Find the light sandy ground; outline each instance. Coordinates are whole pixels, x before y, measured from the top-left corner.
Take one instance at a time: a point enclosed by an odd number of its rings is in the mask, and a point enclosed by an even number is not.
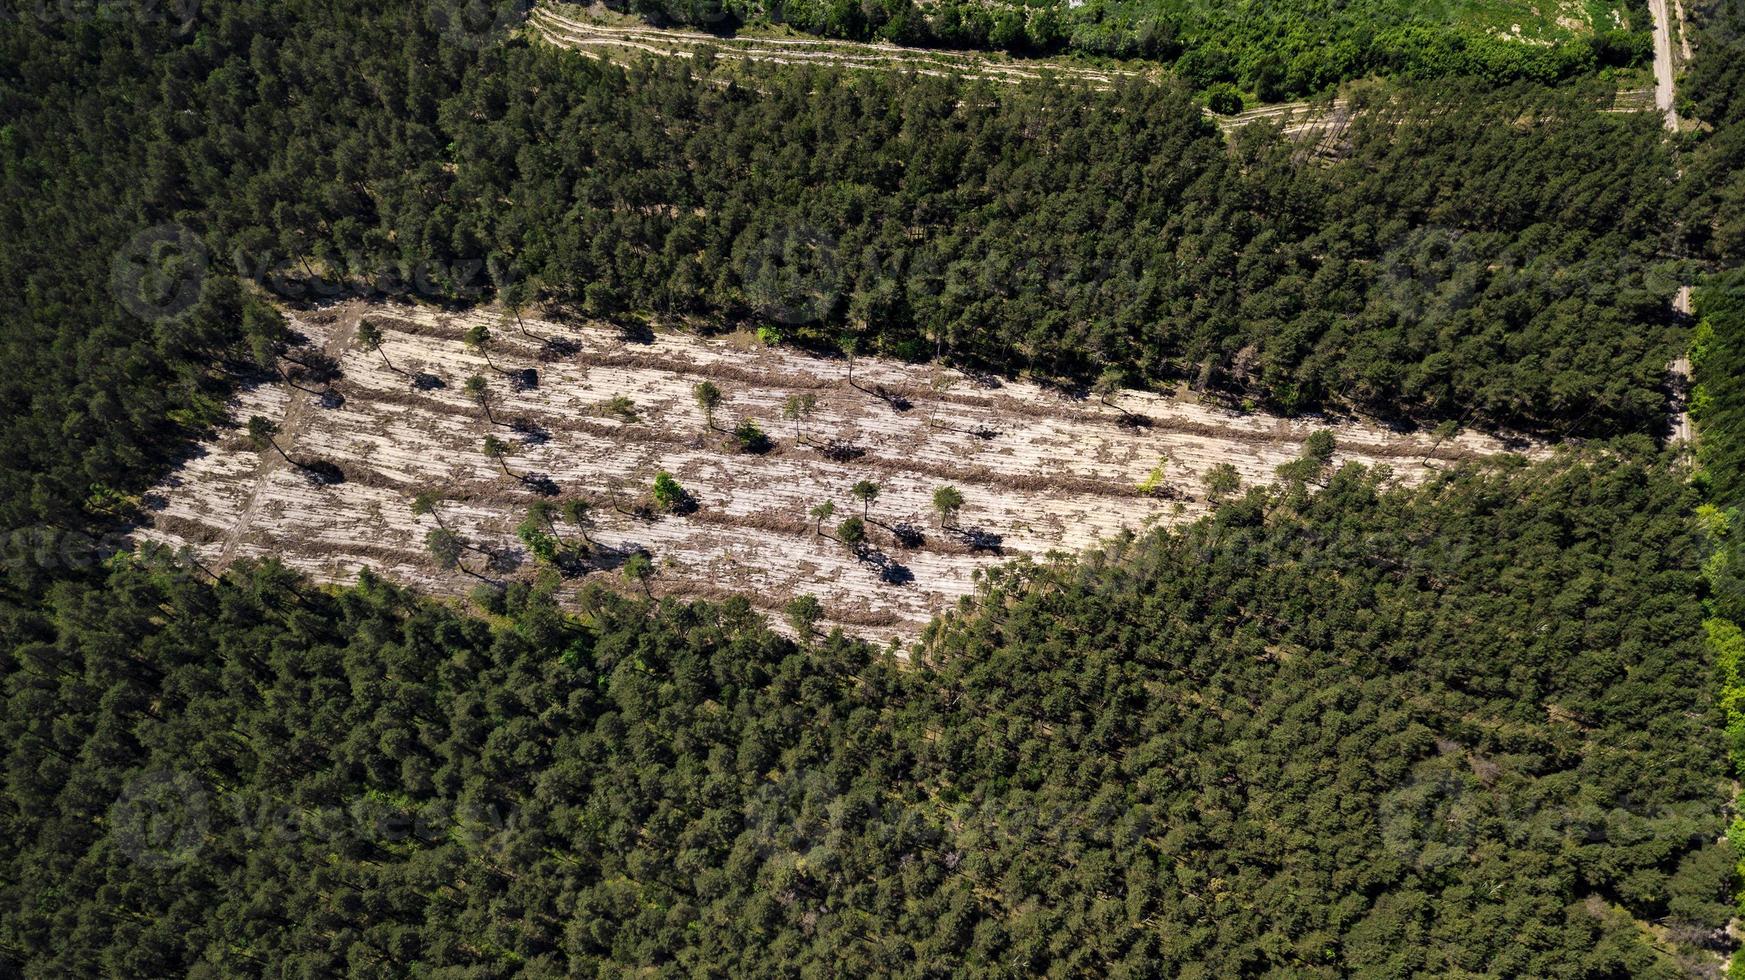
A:
[[[1122,530],[1194,519],[1207,509],[1202,477],[1217,462],[1231,463],[1246,484],[1268,481],[1317,427],[1335,432],[1341,460],[1388,464],[1403,481],[1452,460],[1509,449],[1494,438],[1466,432],[1447,442],[1361,423],[1246,415],[1150,393],[1126,392],[1111,401],[1150,425],[1126,426],[1119,410],[1082,396],[931,368],[860,358],[849,386],[845,361],[675,332],[634,340],[602,324],[526,319],[528,332],[576,347],[555,357],[492,311],[450,315],[425,307],[355,303],[292,316],[296,330],[338,359],[343,373],[327,397],[274,383],[242,392],[233,410],[237,427],[257,413],[281,422],[280,446],[297,463],[325,460],[344,470],[344,482],[322,485],[272,451],[256,453],[237,428],[223,433],[154,492],[155,521],[141,536],[191,550],[213,571],[240,557],[272,554],[324,581],[348,581],[363,567],[446,594],[463,594],[480,582],[532,578],[536,568],[513,531],[538,495],[529,477],[552,480],[560,500],[586,497],[597,510],[595,576],[623,585],[616,567],[628,553],[645,548],[657,565],[655,593],[715,597],[742,592],[772,612],[800,593],[819,596],[830,620],[877,639],[912,639],[932,616],[973,590],[976,570],[1013,558],[1080,549]],[[839,520],[858,509],[847,490],[863,478],[879,483],[871,546],[901,571],[895,584],[843,545],[815,532],[809,510],[823,499],[836,502]],[[433,521],[413,517],[408,502],[421,490],[443,491],[442,520],[477,548],[456,572],[440,570],[423,546]],[[737,453],[723,431],[709,430],[691,392],[705,378],[726,393],[715,422],[724,431],[745,417],[756,419],[776,444],[762,455]],[[632,516],[658,470],[670,471],[699,501],[691,515]],[[998,548],[973,549],[962,529],[940,529],[929,505],[933,490],[944,483],[960,488],[967,501],[957,525],[998,535]],[[488,323],[496,333],[495,370],[460,341],[471,324]],[[813,394],[819,407],[800,437],[780,408],[790,394]],[[384,328],[386,359],[352,344],[356,323],[366,315]],[[461,389],[473,373],[491,382],[493,424]],[[640,421],[629,424],[603,415],[598,405],[618,394],[634,400]],[[508,477],[479,448],[488,433],[512,444]],[[904,548],[886,526],[907,522],[924,531],[921,544]],[[832,462],[817,445],[852,442],[864,456]],[[1161,462],[1166,476],[1162,494],[1142,494],[1137,488]],[[518,390],[504,371],[535,368],[537,385]],[[442,388],[413,391],[409,373],[440,377]]]
[[[910,71],[930,75],[950,75],[1011,83],[1039,80],[1048,77],[1106,87],[1120,77],[1144,77],[1158,72],[1095,68],[1052,59],[1020,60],[1001,55],[904,47],[886,43],[865,43],[803,38],[725,37],[693,31],[652,27],[622,18],[607,19],[580,7],[541,5],[531,12],[529,23],[540,38],[597,57],[638,53],[693,58],[706,50],[718,57],[790,64],[823,64],[847,68]]]
[[[1675,99],[1672,30],[1667,0],[1649,0],[1649,7],[1654,23],[1654,65],[1656,80],[1656,106],[1664,113],[1667,129],[1678,132],[1681,123],[1674,104]]]

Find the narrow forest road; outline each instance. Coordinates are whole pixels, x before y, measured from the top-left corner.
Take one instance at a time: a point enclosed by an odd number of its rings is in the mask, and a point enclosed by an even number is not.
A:
[[[1656,106],[1664,115],[1665,126],[1670,133],[1677,134],[1681,124],[1675,106],[1675,70],[1672,39],[1672,22],[1668,4],[1675,0],[1648,0],[1654,23],[1654,65],[1656,80]],[[1688,409],[1688,394],[1691,386],[1689,358],[1681,354],[1668,365],[1668,382],[1672,393],[1669,441],[1691,443],[1695,437]],[[1675,311],[1688,316],[1691,312],[1691,287],[1687,285],[1679,288],[1673,303]],[[1683,43],[1688,51],[1688,38]]]
[[[1649,0],[1649,6],[1654,22],[1654,65],[1656,81],[1656,105],[1664,113],[1667,127],[1670,131],[1677,132],[1680,125],[1675,106],[1674,67],[1671,20],[1669,9],[1670,0]]]

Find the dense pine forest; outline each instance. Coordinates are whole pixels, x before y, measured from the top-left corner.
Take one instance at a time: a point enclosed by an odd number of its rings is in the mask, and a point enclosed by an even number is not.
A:
[[[1415,493],[1388,489],[1357,467],[1247,497],[1188,530],[1115,543],[1080,562],[1006,572],[977,611],[937,627],[911,667],[835,635],[798,647],[737,606],[689,606],[587,595],[579,622],[558,614],[548,593],[516,590],[495,622],[470,619],[376,581],[327,595],[270,566],[237,570],[216,586],[150,561],[124,563],[104,582],[53,591],[50,631],[16,649],[9,675],[6,917],[0,950],[25,975],[425,974],[447,966],[479,975],[599,973],[638,968],[745,975],[1123,972],[1128,975],[1388,974],[1675,976],[1727,919],[1731,850],[1717,844],[1722,744],[1711,724],[1690,494],[1643,445],[1587,459],[1453,474]]]
[[[1352,407],[1386,416],[1519,427],[1554,436],[1650,431],[1661,423],[1664,366],[1683,344],[1667,310],[1679,258],[1739,250],[1731,229],[1682,222],[1671,156],[1651,115],[1594,112],[1609,93],[1463,82],[1381,88],[1334,164],[1255,129],[1229,147],[1178,86],[1135,83],[1111,91],[995,86],[931,77],[777,69],[722,88],[675,61],[625,70],[509,39],[491,46],[418,8],[367,14],[315,4],[208,4],[194,21],[24,20],[0,26],[4,240],[0,277],[7,315],[4,524],[67,523],[139,488],[139,476],[220,415],[225,381],[279,339],[273,317],[243,309],[265,292],[297,299],[379,289],[434,300],[480,301],[506,285],[522,298],[577,303],[596,315],[656,314],[772,326],[797,341],[831,346],[857,336],[866,350],[1084,381],[1112,363],[1143,383],[1189,382],[1281,411]]]
[[[190,19],[33,17],[0,22],[0,345],[0,499],[5,785],[0,821],[0,974],[49,975],[941,974],[1679,976],[1710,968],[1724,948],[1739,855],[1724,842],[1726,778],[1745,762],[1745,612],[1735,531],[1745,474],[1745,310],[1736,276],[1706,277],[1694,336],[1668,304],[1679,282],[1741,259],[1745,160],[1744,23],[1702,11],[1686,110],[1707,128],[1668,142],[1651,114],[1607,114],[1604,88],[1485,78],[1375,82],[1349,135],[1322,155],[1254,127],[1229,140],[1203,120],[1187,83],[1002,88],[945,78],[756,67],[726,86],[679,62],[613,68],[504,35],[482,39],[421,7],[368,11],[293,1],[207,3]],[[1511,427],[1569,443],[1547,462],[1467,463],[1409,490],[1380,470],[1295,468],[1187,528],[1126,537],[1080,558],[1004,570],[903,659],[838,634],[784,639],[739,602],[685,604],[519,585],[481,605],[445,605],[373,578],[326,590],[267,561],[211,578],[170,555],[93,549],[285,338],[272,306],[362,291],[447,303],[552,301],[598,317],[765,327],[783,338],[1079,382],[1105,369],[1275,410],[1365,410],[1401,421]],[[1697,377],[1698,466],[1663,448],[1667,362],[1688,346]]]

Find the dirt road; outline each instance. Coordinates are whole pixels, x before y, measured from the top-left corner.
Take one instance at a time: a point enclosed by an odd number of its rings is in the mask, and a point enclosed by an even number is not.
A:
[[[1675,107],[1674,68],[1671,21],[1668,4],[1670,0],[1648,0],[1654,23],[1654,65],[1656,81],[1656,106],[1664,114],[1667,128],[1674,132],[1678,131],[1680,123]]]

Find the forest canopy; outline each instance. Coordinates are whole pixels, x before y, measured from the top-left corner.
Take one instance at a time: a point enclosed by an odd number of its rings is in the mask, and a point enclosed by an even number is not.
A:
[[[271,564],[237,568],[215,585],[150,558],[120,562],[103,582],[55,589],[48,631],[6,660],[6,772],[0,966],[25,975],[421,974],[556,976],[629,970],[917,975],[956,970],[1203,975],[1485,972],[1596,977],[1680,976],[1727,918],[1732,852],[1719,844],[1721,745],[1712,727],[1688,491],[1641,445],[1538,464],[1460,468],[1415,491],[1387,487],[1383,473],[1347,466],[1319,490],[1296,483],[1250,494],[1191,527],[1115,542],[1080,561],[1015,567],[990,582],[980,603],[934,628],[912,667],[836,634],[800,645],[771,633],[741,599],[713,606],[585,594],[579,621],[558,612],[552,594],[516,586],[496,624],[472,618],[366,576],[356,587],[323,592]]]
[[[516,40],[465,37],[429,9],[225,0],[183,19],[24,18],[0,23],[0,353],[0,523],[9,533],[0,603],[6,796],[0,815],[0,972],[9,975],[561,975],[655,969],[753,974],[1022,973],[1678,976],[1724,946],[1736,854],[1719,839],[1726,750],[1745,758],[1739,612],[1725,557],[1739,477],[1743,317],[1724,287],[1699,294],[1702,480],[1648,444],[1666,417],[1665,365],[1690,339],[1667,307],[1685,256],[1736,260],[1736,70],[1705,53],[1694,111],[1713,131],[1669,146],[1652,114],[1606,114],[1610,91],[1509,79],[1373,86],[1352,129],[1321,155],[1259,127],[1227,140],[1203,119],[1189,84],[1003,88],[955,79],[755,67],[726,87],[680,63],[612,67]],[[217,581],[163,554],[86,555],[15,546],[114,523],[287,339],[273,305],[368,289],[442,303],[556,301],[599,317],[761,326],[787,339],[1085,382],[1105,368],[1279,410],[1321,407],[1614,439],[1544,461],[1462,465],[1410,490],[1362,468],[1298,470],[1186,527],[1120,539],[1080,559],[1015,566],[930,632],[910,665],[842,635],[784,639],[737,601],[685,604],[515,585],[478,614],[377,580],[323,589],[272,563],[238,565]],[[1208,68],[1256,86],[1288,56],[1279,90],[1321,86],[1386,49],[1341,47],[1337,17]],[[1698,194],[1674,179],[1681,165],[1717,178]]]
[[[808,0],[618,0],[608,5],[634,12],[656,24],[683,24],[721,32],[743,24],[782,25],[821,36],[933,47],[1003,50],[1022,55],[1075,54],[1155,60],[1171,64],[1179,77],[1197,89],[1233,85],[1268,102],[1316,93],[1353,78],[1386,74],[1422,80],[1470,75],[1494,83],[1517,81],[1556,82],[1610,68],[1651,62],[1650,14],[1645,0],[1616,4],[1593,2],[1570,4],[1541,5],[1504,0],[1428,3],[1411,0],[1289,0],[1262,3],[1201,0],[1048,0],[1032,3],[886,0],[854,4]]]
[[[470,36],[423,7],[379,9],[238,0],[203,5],[194,20],[25,18],[0,24],[1,297],[8,317],[0,391],[0,525],[69,527],[114,514],[196,434],[221,419],[227,388],[284,339],[263,297],[300,302],[365,290],[431,301],[555,300],[603,317],[655,315],[699,323],[748,322],[795,341],[834,347],[846,335],[866,350],[1087,383],[1110,365],[1145,384],[1191,383],[1272,410],[1356,409],[1395,417],[1517,427],[1553,436],[1652,431],[1662,424],[1662,368],[1683,343],[1666,307],[1678,277],[1658,273],[1684,249],[1671,158],[1651,114],[1607,114],[1599,89],[1454,84],[1380,87],[1330,162],[1257,126],[1231,144],[1204,120],[1181,84],[1125,84],[1110,91],[792,68],[756,69],[725,88],[676,61],[618,68],[509,37]]]

